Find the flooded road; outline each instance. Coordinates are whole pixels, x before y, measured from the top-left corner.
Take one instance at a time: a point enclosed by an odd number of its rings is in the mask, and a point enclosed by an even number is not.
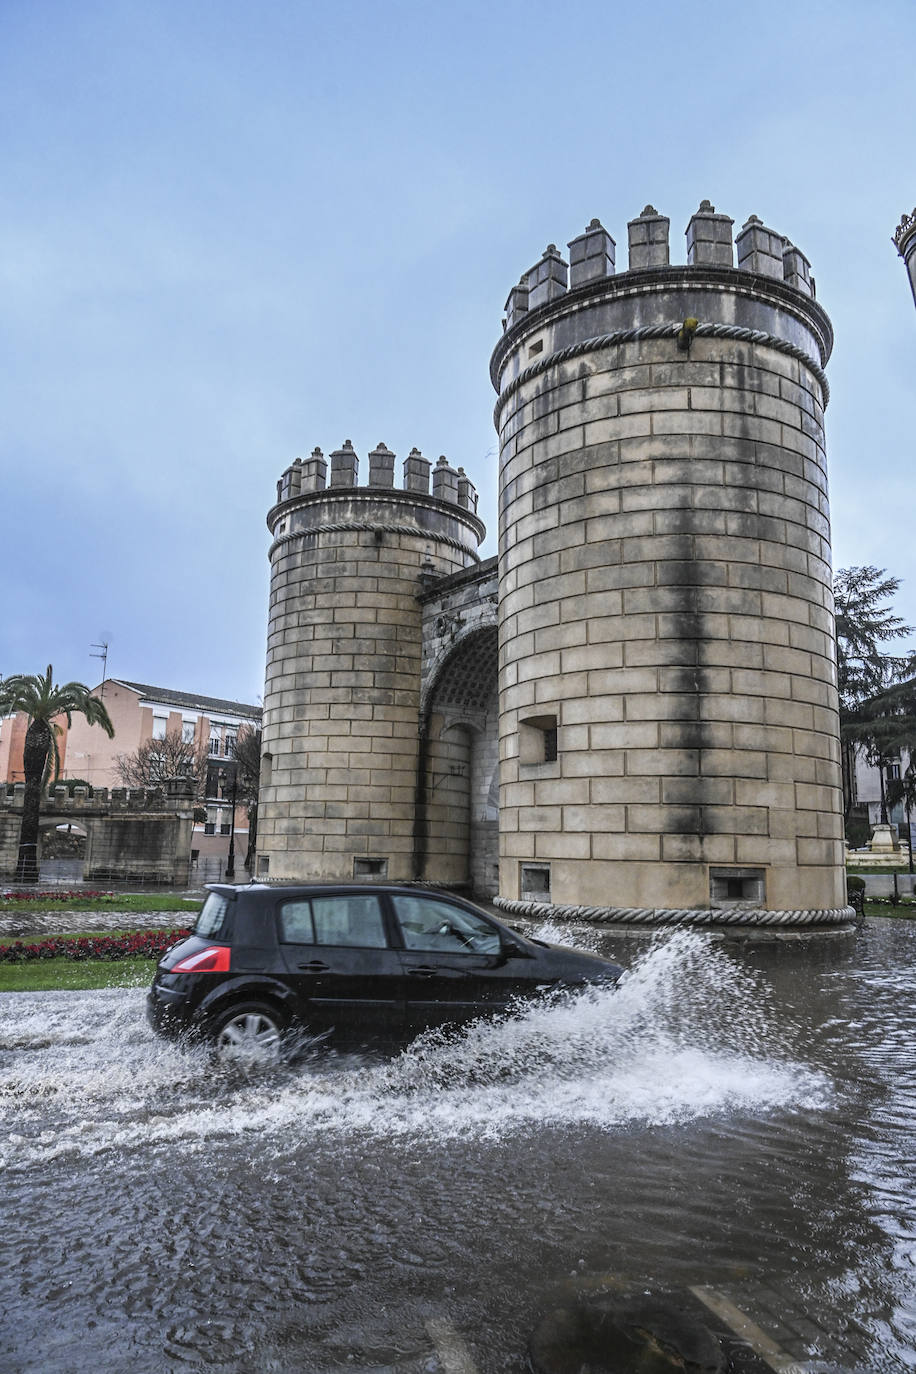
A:
[[[450,1042],[425,1037],[398,1056],[316,1056],[280,1070],[217,1072],[205,1052],[164,1045],[145,1027],[141,990],[0,996],[0,1135],[4,1241],[0,1263],[0,1367],[5,1371],[332,1371],[341,1369],[408,1374],[522,1371],[527,1336],[546,1308],[578,1287],[621,1283],[651,1290],[713,1287],[802,1355],[879,1373],[916,1369],[916,924],[877,920],[859,937],[733,948],[685,931],[655,942],[602,937],[599,947],[629,968],[621,987],[533,1005],[503,1023],[474,1026]],[[595,931],[566,930],[565,940],[596,945]]]

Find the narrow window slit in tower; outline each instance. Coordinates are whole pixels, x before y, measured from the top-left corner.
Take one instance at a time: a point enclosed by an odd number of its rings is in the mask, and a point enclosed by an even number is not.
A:
[[[552,713],[519,720],[519,764],[526,765],[556,762],[558,757],[558,739],[557,716]]]

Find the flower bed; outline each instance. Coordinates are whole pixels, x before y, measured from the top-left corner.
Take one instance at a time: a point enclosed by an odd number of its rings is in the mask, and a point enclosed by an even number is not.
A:
[[[25,902],[30,901],[48,901],[71,902],[75,900],[92,900],[110,902],[114,902],[116,894],[110,891],[92,890],[63,890],[48,890],[7,891],[0,893],[0,902],[5,901]]]
[[[61,958],[75,961],[96,960],[116,960],[136,958],[157,959],[170,947],[190,934],[187,929],[173,929],[135,932],[115,935],[52,937],[33,943],[24,944],[19,941],[0,946],[0,963],[14,963]]]

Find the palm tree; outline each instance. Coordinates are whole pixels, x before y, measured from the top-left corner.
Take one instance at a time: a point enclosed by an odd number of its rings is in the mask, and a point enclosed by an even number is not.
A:
[[[30,718],[24,745],[25,790],[16,878],[22,882],[37,882],[39,823],[42,792],[53,767],[55,779],[61,771],[57,737],[61,732],[55,718],[65,715],[69,727],[73,714],[83,714],[90,725],[99,725],[112,738],[115,729],[102,701],[91,696],[89,688],[77,681],[55,686],[52,666],[48,665],[46,675],[14,675],[0,682],[0,717],[22,711]]]

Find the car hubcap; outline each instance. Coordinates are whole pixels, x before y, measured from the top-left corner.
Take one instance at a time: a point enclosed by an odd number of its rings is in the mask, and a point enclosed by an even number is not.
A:
[[[276,1058],[280,1047],[280,1033],[277,1025],[261,1013],[246,1012],[230,1020],[221,1031],[217,1043],[221,1053],[229,1058]]]

